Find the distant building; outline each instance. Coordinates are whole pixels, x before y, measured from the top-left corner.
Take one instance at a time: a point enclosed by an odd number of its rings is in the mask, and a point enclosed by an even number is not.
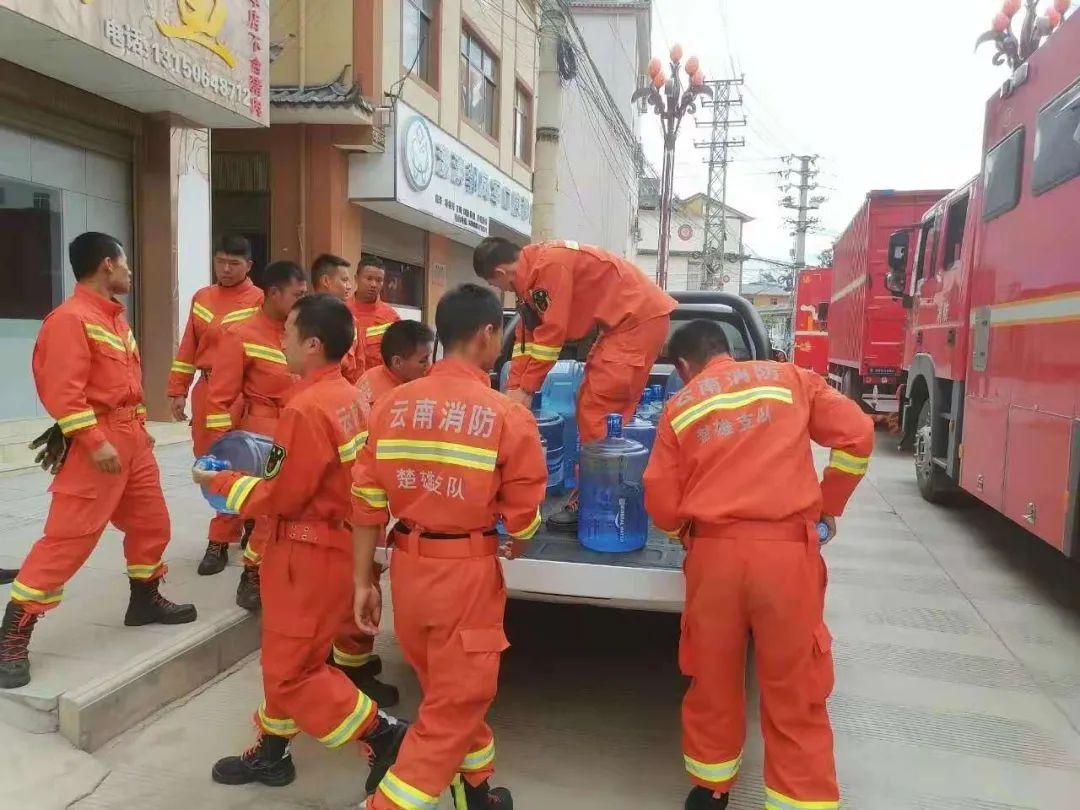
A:
[[[766,282],[756,282],[743,285],[741,294],[750,301],[760,314],[768,332],[773,346],[787,351],[791,340],[791,332],[792,312],[794,293],[781,286]]]
[[[698,193],[684,200],[676,198],[673,203],[667,289],[678,291],[703,289],[705,274],[702,253],[704,243],[706,194]],[[646,274],[655,277],[657,270],[657,257],[659,233],[659,203],[658,182],[644,177],[641,182],[638,221],[637,263]],[[725,249],[728,259],[723,265],[722,277],[714,288],[738,295],[741,285],[743,266],[743,226],[753,218],[728,205],[725,209],[725,223],[727,230],[727,241]]]

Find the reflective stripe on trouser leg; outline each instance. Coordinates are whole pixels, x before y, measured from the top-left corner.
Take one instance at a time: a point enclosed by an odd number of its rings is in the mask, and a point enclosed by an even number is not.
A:
[[[839,800],[798,800],[780,793],[766,786],[766,810],[838,810]]]
[[[340,724],[329,733],[318,738],[320,742],[330,748],[337,748],[356,738],[365,727],[369,725],[376,712],[375,705],[364,693],[358,691],[356,705],[352,712],[342,720]]]
[[[292,719],[286,718],[276,718],[268,716],[265,701],[259,708],[255,714],[255,721],[257,726],[268,734],[283,737],[292,737],[299,733],[300,729]]]
[[[737,775],[740,767],[742,754],[737,757],[728,761],[711,763],[702,762],[684,754],[684,762],[687,773],[692,777],[697,784],[705,783],[707,787],[720,792],[726,792],[731,782]]]
[[[11,585],[10,599],[22,603],[29,612],[43,612],[57,606],[62,599],[63,588],[47,590],[36,589],[26,585],[17,578]]]
[[[493,736],[487,744],[473,751],[471,751],[465,756],[460,767],[460,772],[473,772],[489,770],[492,768],[495,757],[495,750],[494,739]]]
[[[398,777],[390,769],[379,784],[378,791],[390,801],[392,807],[403,808],[403,810],[436,810],[439,800],[437,796],[432,796],[413,786]]]
[[[376,653],[372,652],[358,653],[355,654],[343,651],[336,642],[332,649],[333,659],[336,665],[347,667],[361,667],[376,659],[378,657]]]

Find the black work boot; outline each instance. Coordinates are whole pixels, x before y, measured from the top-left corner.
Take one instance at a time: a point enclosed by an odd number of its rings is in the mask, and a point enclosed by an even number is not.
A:
[[[556,532],[568,534],[576,534],[578,524],[579,504],[578,491],[574,490],[563,509],[548,517],[546,523],[549,529]]]
[[[28,646],[31,634],[38,618],[37,614],[28,613],[19,602],[13,600],[8,603],[0,629],[0,688],[9,689],[21,687],[30,682],[30,667],[28,653]]]
[[[408,723],[379,711],[375,726],[359,740],[366,751],[369,767],[369,772],[365,785],[366,794],[370,796],[374,794],[379,784],[395,761],[408,728]]]
[[[335,660],[332,651],[327,663],[343,672],[359,690],[369,697],[381,708],[388,708],[396,705],[399,701],[399,691],[396,686],[382,682],[377,677],[382,671],[382,661],[377,655],[360,666],[351,666],[343,664]]]
[[[464,807],[468,810],[513,810],[513,800],[510,792],[506,787],[491,788],[486,780],[479,786],[472,786],[463,777],[457,776],[451,785],[451,790],[454,801],[456,807]]]
[[[728,807],[729,793],[722,793],[719,798],[714,797],[713,791],[700,786],[695,786],[688,795],[685,803],[684,810],[724,810]]]
[[[238,585],[236,593],[236,603],[239,607],[255,613],[261,609],[260,574],[259,566],[251,563],[245,563]]]
[[[193,604],[175,604],[159,593],[161,578],[151,580],[129,579],[131,592],[128,606],[124,622],[125,626],[139,626],[156,623],[169,625],[189,623],[196,620],[198,614]]]
[[[8,584],[14,581],[17,577],[19,573],[19,569],[10,569],[0,568],[0,584]]]
[[[212,769],[212,779],[220,784],[239,785],[257,782],[273,787],[282,787],[294,781],[296,773],[289,749],[290,739],[261,732],[255,744],[241,755],[222,758],[215,763]]]
[[[204,556],[200,562],[197,569],[198,574],[205,576],[217,574],[224,570],[228,562],[228,546],[227,544],[210,541],[205,552]]]

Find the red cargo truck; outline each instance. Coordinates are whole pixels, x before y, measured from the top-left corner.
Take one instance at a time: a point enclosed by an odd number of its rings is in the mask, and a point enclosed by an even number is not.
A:
[[[833,386],[862,405],[870,413],[894,413],[898,412],[906,318],[905,310],[884,285],[889,268],[887,261],[890,236],[897,230],[918,223],[925,212],[946,194],[947,190],[894,191],[879,190],[869,192],[862,207],[835,245],[829,320],[828,376]]]
[[[910,312],[909,369],[904,393],[903,429],[914,451],[918,487],[927,500],[940,501],[956,488],[967,491],[1071,557],[1080,557],[1080,240],[1080,52],[1080,15],[1069,18],[1045,45],[1020,66],[987,105],[981,175],[934,206],[915,230],[895,233],[890,242],[890,285]]]
[[[831,281],[832,273],[831,268],[806,268],[800,271],[796,282],[793,333],[793,345],[792,360],[795,365],[826,375],[828,370],[828,315],[832,288]]]

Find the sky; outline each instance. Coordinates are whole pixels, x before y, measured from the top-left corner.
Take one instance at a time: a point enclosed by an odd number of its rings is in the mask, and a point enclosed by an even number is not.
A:
[[[870,189],[954,189],[980,171],[984,104],[1008,76],[1007,67],[992,65],[993,45],[973,46],[1002,4],[996,0],[934,0],[930,2],[870,0],[653,0],[653,52],[662,58],[677,41],[688,56],[697,54],[708,79],[745,75],[744,108],[749,125],[731,133],[746,138],[747,146],[734,152],[735,162],[729,169],[728,204],[754,217],[743,233],[749,253],[788,262],[793,239],[784,218],[794,213],[780,208],[775,172],[784,167],[778,158],[785,154],[820,154],[817,193],[828,198],[819,211],[822,232],[809,236],[808,264],[846,228]],[[684,197],[707,188],[706,151],[693,149],[693,139],[705,140],[710,130],[694,128],[687,119],[677,145],[675,190]],[[653,166],[662,165],[662,144],[658,117],[651,113],[642,120],[644,149]],[[697,113],[701,120],[711,119],[711,109]]]

